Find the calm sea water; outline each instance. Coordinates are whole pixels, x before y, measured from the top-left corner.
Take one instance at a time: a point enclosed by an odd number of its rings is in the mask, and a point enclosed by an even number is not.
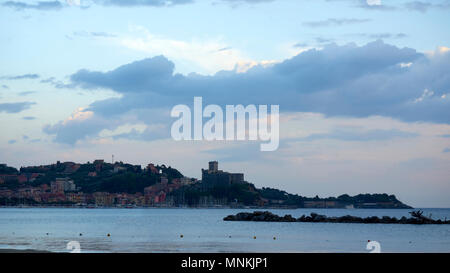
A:
[[[114,209],[52,208],[0,208],[0,249],[29,249],[68,252],[66,248],[67,243],[74,240],[80,243],[82,252],[368,252],[365,247],[369,239],[380,242],[382,252],[450,252],[450,225],[419,225],[371,224],[305,223],[231,222],[222,221],[223,217],[243,211],[254,211],[239,209]],[[295,210],[269,210],[279,215],[290,214],[295,217],[315,212],[329,216],[339,216],[348,214],[358,216],[409,216],[409,210],[333,209],[297,209]],[[424,215],[432,214],[432,218],[450,219],[450,209],[424,209]]]

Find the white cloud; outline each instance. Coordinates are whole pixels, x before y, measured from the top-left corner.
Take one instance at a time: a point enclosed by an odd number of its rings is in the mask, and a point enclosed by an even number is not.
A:
[[[182,69],[184,73],[196,71],[201,73],[212,74],[221,70],[231,70],[235,68],[236,64],[245,63],[250,63],[255,62],[237,49],[233,48],[220,37],[211,39],[193,39],[189,41],[174,39],[152,34],[145,28],[141,26],[132,26],[130,28],[132,35],[127,35],[117,38],[117,42],[124,47],[154,55],[163,55],[177,62],[177,69]]]
[[[428,90],[430,89],[425,89],[423,92],[423,93],[420,97],[415,99],[414,102],[415,103],[421,102],[425,99],[433,96],[434,95],[434,91]]]
[[[381,5],[381,0],[368,0],[366,1],[369,6],[376,6],[374,5],[378,6]]]
[[[64,126],[65,125],[72,121],[81,121],[89,119],[93,116],[94,113],[92,111],[88,111],[84,108],[82,107],[80,107],[74,111],[70,116],[63,121]]]

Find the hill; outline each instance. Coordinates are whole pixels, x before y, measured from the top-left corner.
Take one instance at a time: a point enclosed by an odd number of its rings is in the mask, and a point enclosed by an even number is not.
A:
[[[140,206],[246,206],[304,208],[343,208],[347,207],[364,208],[411,208],[398,200],[394,195],[382,194],[360,194],[352,197],[346,194],[336,197],[321,198],[317,196],[312,198],[288,193],[282,190],[271,188],[258,188],[253,184],[243,180],[244,174],[232,174],[217,169],[217,162],[211,162],[214,170],[202,170],[203,174],[202,180],[186,177],[178,170],[170,166],[149,164],[144,168],[139,165],[134,165],[122,162],[108,163],[101,160],[96,160],[91,163],[59,162],[55,164],[23,167],[18,170],[4,164],[0,165],[0,204],[6,205],[29,204],[69,204],[111,206],[133,205]]]

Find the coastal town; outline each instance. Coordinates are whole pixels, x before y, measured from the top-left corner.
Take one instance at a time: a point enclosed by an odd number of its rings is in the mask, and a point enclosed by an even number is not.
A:
[[[210,161],[207,169],[201,169],[201,179],[187,177],[183,175],[175,168],[150,163],[145,166],[116,162],[108,163],[100,159],[82,164],[73,162],[58,162],[48,165],[23,167],[18,170],[5,164],[0,164],[0,206],[61,206],[94,208],[99,207],[122,207],[126,208],[141,207],[238,207],[321,208],[411,208],[396,199],[395,195],[379,194],[361,194],[353,197],[345,194],[338,197],[319,198],[318,196],[310,198],[271,188],[256,189],[255,185],[246,181],[243,173],[231,173],[219,169],[218,161]]]
[[[173,201],[166,197],[170,192],[183,186],[193,184],[198,182],[198,180],[185,177],[177,177],[170,180],[170,184],[167,174],[162,173],[162,168],[156,168],[154,164],[148,164],[146,168],[141,169],[141,166],[134,166],[118,162],[114,164],[105,164],[104,160],[96,160],[91,163],[87,163],[91,168],[85,175],[85,179],[94,181],[101,176],[111,177],[129,172],[136,173],[144,173],[159,178],[157,182],[153,185],[145,187],[142,192],[130,193],[124,192],[118,193],[114,193],[106,191],[87,192],[83,192],[82,187],[76,185],[75,181],[71,176],[79,171],[82,165],[72,162],[57,163],[50,165],[35,166],[21,169],[19,173],[0,173],[0,199],[4,200],[3,205],[9,201],[6,200],[15,200],[19,204],[26,204],[30,205],[35,204],[54,204],[84,206],[115,206],[119,207],[124,206],[172,206]],[[62,170],[57,172],[57,176],[48,183],[35,183],[44,178],[51,170]],[[1,164],[0,170],[4,170],[8,168],[5,164]],[[4,187],[8,184],[16,184],[15,187]]]

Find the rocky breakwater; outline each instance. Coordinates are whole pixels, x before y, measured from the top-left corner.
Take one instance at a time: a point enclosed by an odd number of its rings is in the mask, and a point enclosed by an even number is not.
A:
[[[423,211],[416,211],[410,212],[411,216],[410,218],[405,217],[399,218],[386,216],[380,217],[375,216],[363,218],[355,216],[348,215],[337,217],[329,217],[315,213],[311,213],[309,217],[304,215],[298,218],[295,218],[288,214],[284,216],[279,216],[268,211],[256,211],[252,213],[246,212],[242,212],[235,215],[228,215],[222,220],[227,221],[250,221],[273,222],[301,222],[324,223],[354,223],[377,224],[450,224],[450,220],[442,220],[440,219],[436,220],[423,216]]]

